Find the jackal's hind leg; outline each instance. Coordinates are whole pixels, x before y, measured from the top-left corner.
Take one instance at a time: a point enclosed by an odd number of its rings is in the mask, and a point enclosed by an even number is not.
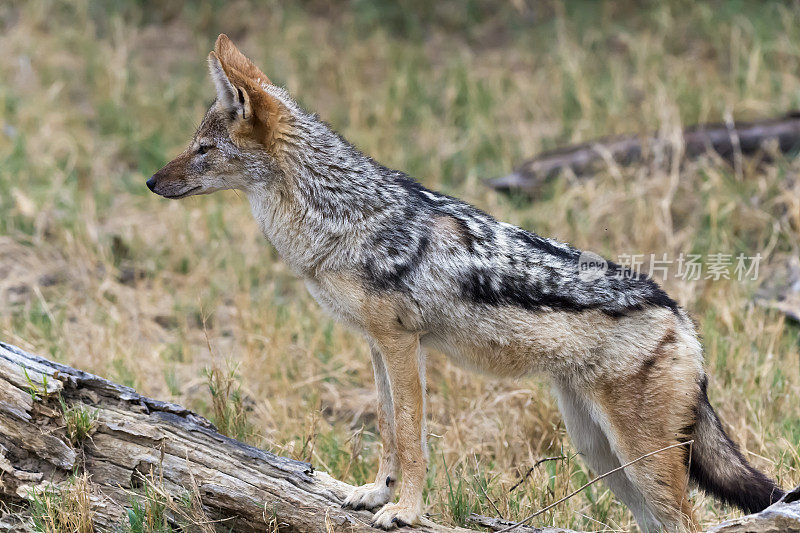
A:
[[[392,499],[398,478],[398,469],[397,450],[395,434],[394,411],[389,380],[383,356],[377,348],[372,347],[371,351],[375,382],[377,391],[378,403],[377,415],[378,419],[378,427],[382,441],[382,452],[375,482],[366,484],[356,488],[342,505],[355,509],[367,509],[371,510],[384,505]]]
[[[568,384],[556,382],[554,388],[559,407],[572,443],[579,453],[581,458],[595,475],[602,475],[620,466],[619,459],[612,449],[600,425],[593,419],[589,403],[584,396]],[[642,532],[658,531],[658,523],[647,508],[644,497],[622,470],[605,478],[603,482],[609,487],[616,497],[626,505],[634,515]]]
[[[683,366],[679,351],[675,358],[644,364],[639,371],[629,376],[621,376],[598,385],[593,395],[601,426],[613,450],[622,464],[629,462],[653,452],[660,451],[625,468],[626,476],[643,496],[647,508],[660,526],[655,529],[639,524],[644,531],[688,532],[696,530],[692,506],[687,498],[689,445],[664,449],[689,439],[687,433],[694,422],[694,408],[697,402],[695,370],[689,365]]]

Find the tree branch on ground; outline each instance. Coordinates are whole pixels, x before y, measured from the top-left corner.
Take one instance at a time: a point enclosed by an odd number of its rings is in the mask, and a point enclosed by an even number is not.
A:
[[[769,142],[776,142],[775,149],[782,153],[787,153],[800,148],[800,113],[793,112],[783,117],[748,123],[702,124],[690,127],[683,131],[679,142],[669,138],[654,136],[624,136],[603,138],[580,144],[543,152],[524,162],[512,174],[487,180],[487,186],[502,192],[516,191],[533,196],[547,183],[567,170],[578,177],[588,177],[604,165],[628,166],[658,156],[670,162],[674,150],[679,150],[683,158],[690,159],[709,153],[730,161],[742,155],[753,155],[766,148]]]

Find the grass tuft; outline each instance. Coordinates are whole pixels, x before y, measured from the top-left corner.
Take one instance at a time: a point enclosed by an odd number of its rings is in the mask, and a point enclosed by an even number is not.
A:
[[[32,520],[33,530],[42,533],[90,533],[94,532],[93,514],[91,507],[91,488],[88,476],[84,475],[71,477],[64,485],[56,486],[47,484],[40,488],[32,489],[28,496],[29,510]]]
[[[197,486],[176,498],[164,488],[164,483],[162,474],[152,471],[145,475],[140,475],[136,480],[139,489],[130,496],[131,505],[127,510],[127,519],[121,526],[121,533],[177,533],[187,531],[202,533],[213,533],[217,531],[214,527],[215,521],[210,519],[203,508]]]
[[[442,463],[447,483],[448,507],[450,517],[455,524],[462,527],[466,525],[472,510],[468,495],[465,490],[465,486],[462,475],[456,475],[457,481],[454,483],[451,477],[444,455],[442,455]]]
[[[27,391],[30,396],[33,402],[47,400],[51,394],[48,390],[48,375],[42,374],[40,383],[35,382],[30,376],[26,368],[23,368],[23,372],[27,383]]]
[[[227,370],[223,370],[217,367],[205,369],[206,384],[211,398],[211,420],[221,433],[245,442],[254,434],[253,426],[248,422],[248,414],[245,405],[241,388],[240,380],[235,367]]]
[[[90,437],[95,429],[99,411],[98,409],[92,410],[83,404],[77,403],[72,405],[68,405],[63,398],[59,397],[59,401],[67,435],[71,443],[75,446],[80,445],[85,439]]]

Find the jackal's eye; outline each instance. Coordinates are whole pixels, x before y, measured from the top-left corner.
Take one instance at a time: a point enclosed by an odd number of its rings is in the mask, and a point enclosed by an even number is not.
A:
[[[197,153],[202,154],[203,154],[207,153],[210,149],[214,147],[214,145],[207,143],[203,143],[198,146]]]

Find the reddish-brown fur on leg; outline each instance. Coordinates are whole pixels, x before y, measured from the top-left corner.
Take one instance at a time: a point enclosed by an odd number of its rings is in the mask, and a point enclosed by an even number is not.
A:
[[[695,421],[697,390],[697,366],[688,358],[686,351],[676,338],[674,330],[669,330],[648,359],[644,361],[636,372],[623,377],[619,376],[598,383],[594,397],[609,426],[607,432],[623,463],[668,446],[691,439],[691,430]],[[627,468],[627,474],[642,493],[653,514],[662,524],[674,530],[696,529],[692,508],[687,498],[689,445],[659,452]]]
[[[417,334],[388,329],[383,324],[371,331],[375,337],[379,349],[383,355],[389,377],[394,405],[394,417],[396,445],[402,473],[402,483],[398,502],[384,507],[374,517],[374,524],[387,529],[397,525],[414,524],[420,513],[422,491],[427,466],[422,444],[423,391],[419,365],[419,339]]]

